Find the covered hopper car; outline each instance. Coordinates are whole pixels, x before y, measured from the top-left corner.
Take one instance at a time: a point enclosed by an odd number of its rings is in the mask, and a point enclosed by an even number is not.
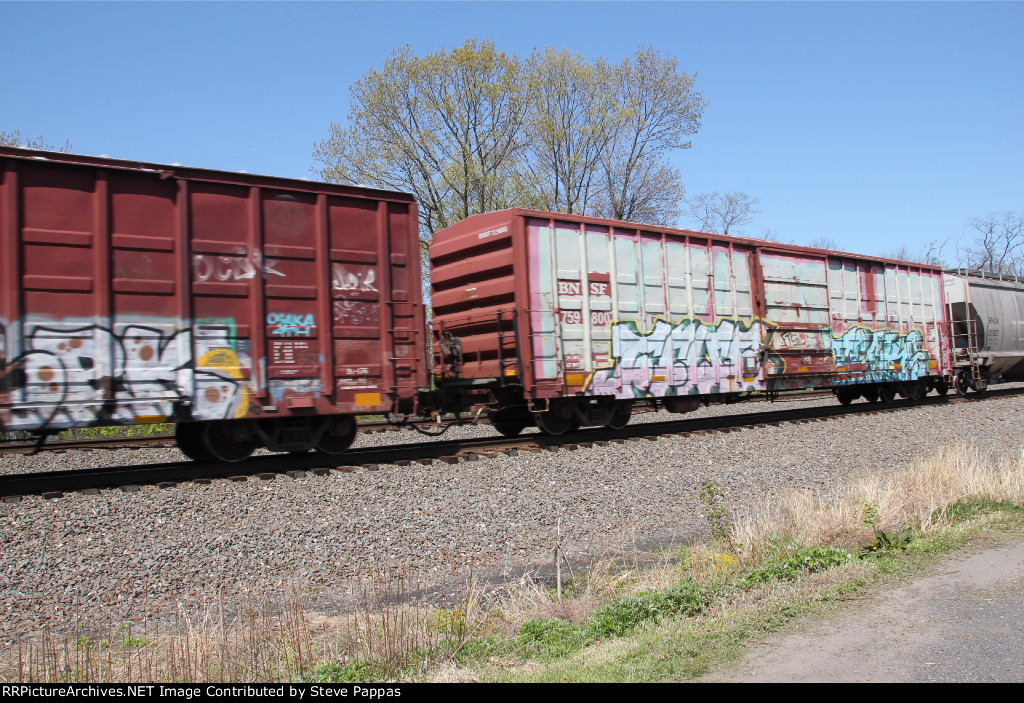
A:
[[[179,446],[189,457],[238,461],[262,445],[278,451],[342,452],[354,439],[356,413],[409,412],[426,381],[417,204],[410,195],[372,189],[0,147],[0,430],[52,431],[70,427],[163,422],[176,422]]]
[[[1024,381],[1024,282],[1015,277],[974,271],[958,270],[944,273],[945,297],[949,312],[951,341],[953,348],[953,386],[962,394],[968,388],[984,390],[990,378],[999,378],[1010,381]]]

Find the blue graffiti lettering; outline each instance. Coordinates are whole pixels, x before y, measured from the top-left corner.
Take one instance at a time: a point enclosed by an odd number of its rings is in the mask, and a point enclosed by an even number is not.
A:
[[[279,313],[269,313],[266,318],[269,334],[273,336],[288,337],[311,336],[313,330],[316,326],[313,314]]]

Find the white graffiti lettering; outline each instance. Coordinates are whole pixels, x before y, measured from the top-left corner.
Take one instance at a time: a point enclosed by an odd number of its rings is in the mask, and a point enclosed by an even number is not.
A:
[[[355,326],[378,326],[380,321],[380,304],[354,300],[340,299],[333,301],[333,317],[335,322]]]
[[[332,286],[334,290],[342,290],[357,294],[361,292],[379,292],[374,285],[376,278],[376,269],[370,266],[346,265],[335,263],[332,268]]]
[[[192,330],[132,323],[118,328],[116,332],[96,325],[41,325],[33,327],[25,338],[25,351],[9,362],[0,373],[0,382],[11,395],[12,408],[0,415],[0,423],[7,429],[47,427],[60,428],[100,424],[128,424],[147,418],[185,419],[179,409],[191,402],[194,419],[217,419],[236,416],[248,407],[247,394],[241,371],[243,364],[229,344],[226,328],[206,329],[201,325],[195,326],[196,347],[202,337],[203,357],[193,365]]]
[[[202,254],[193,254],[193,274],[194,280],[202,282],[210,281],[221,282],[249,280],[255,278],[258,272],[262,271],[264,278],[268,275],[286,276],[275,268],[280,262],[271,259],[263,260],[261,251],[258,249],[253,251],[251,256],[244,254],[231,256],[225,255],[217,256]]]

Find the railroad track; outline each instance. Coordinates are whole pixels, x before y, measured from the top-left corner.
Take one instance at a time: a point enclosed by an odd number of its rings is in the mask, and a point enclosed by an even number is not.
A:
[[[1024,388],[1010,388],[990,391],[983,395],[928,397],[918,401],[824,406],[690,419],[680,419],[631,425],[619,430],[591,428],[557,437],[534,434],[512,438],[494,437],[441,441],[352,449],[337,457],[311,453],[297,455],[279,454],[253,457],[237,464],[186,461],[119,467],[54,471],[0,476],[0,500],[14,502],[27,495],[40,495],[46,498],[57,498],[68,492],[94,493],[105,488],[118,488],[130,492],[137,491],[141,485],[156,485],[165,489],[186,481],[209,483],[216,479],[245,480],[252,478],[271,480],[281,475],[298,478],[310,473],[325,475],[333,471],[350,472],[360,468],[373,470],[382,465],[428,464],[437,461],[452,464],[504,453],[570,450],[630,441],[734,431],[763,426],[824,421],[834,418],[902,411],[925,406],[980,402],[986,399],[1024,395]]]
[[[176,442],[174,434],[153,434],[155,435],[56,440],[45,443],[38,448],[40,452],[51,452],[60,453],[72,450],[111,450],[176,447]],[[410,429],[410,425],[402,425],[385,421],[361,422],[357,425],[358,432],[369,434]],[[37,442],[14,442],[0,443],[0,455],[7,453],[31,453],[37,450]],[[802,399],[810,399],[826,395],[832,395],[832,391],[810,391],[786,395],[787,400]],[[634,408],[634,415],[655,410],[652,408]],[[446,425],[458,422],[456,418],[442,418],[441,423]],[[435,424],[426,420],[414,424],[422,426]]]
[[[102,438],[57,440],[42,444],[40,451],[60,453],[71,450],[110,450],[175,447],[176,443],[174,434],[153,434],[155,435]],[[357,428],[360,433],[373,433],[399,430],[403,427],[384,421],[360,423]],[[0,444],[0,454],[33,452],[37,447],[36,442],[11,442]],[[451,422],[446,418],[443,422]]]

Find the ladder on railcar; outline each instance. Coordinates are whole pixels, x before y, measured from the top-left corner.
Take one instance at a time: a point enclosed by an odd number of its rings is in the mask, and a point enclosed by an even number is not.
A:
[[[982,370],[985,360],[982,356],[979,341],[978,321],[973,313],[974,309],[971,295],[970,276],[977,273],[980,278],[987,277],[981,272],[972,272],[958,269],[957,273],[964,274],[964,284],[965,290],[964,301],[964,320],[959,323],[953,321],[952,303],[948,304],[948,312],[951,330],[951,342],[953,346],[953,365],[968,373],[972,387],[978,387],[977,384],[986,382]]]
[[[521,353],[519,345],[517,310],[512,310],[511,314],[498,310],[497,315],[497,348],[499,372],[499,386],[506,387],[508,379],[514,377],[516,380],[515,385],[522,384]],[[504,322],[511,318],[511,329],[506,331]]]

